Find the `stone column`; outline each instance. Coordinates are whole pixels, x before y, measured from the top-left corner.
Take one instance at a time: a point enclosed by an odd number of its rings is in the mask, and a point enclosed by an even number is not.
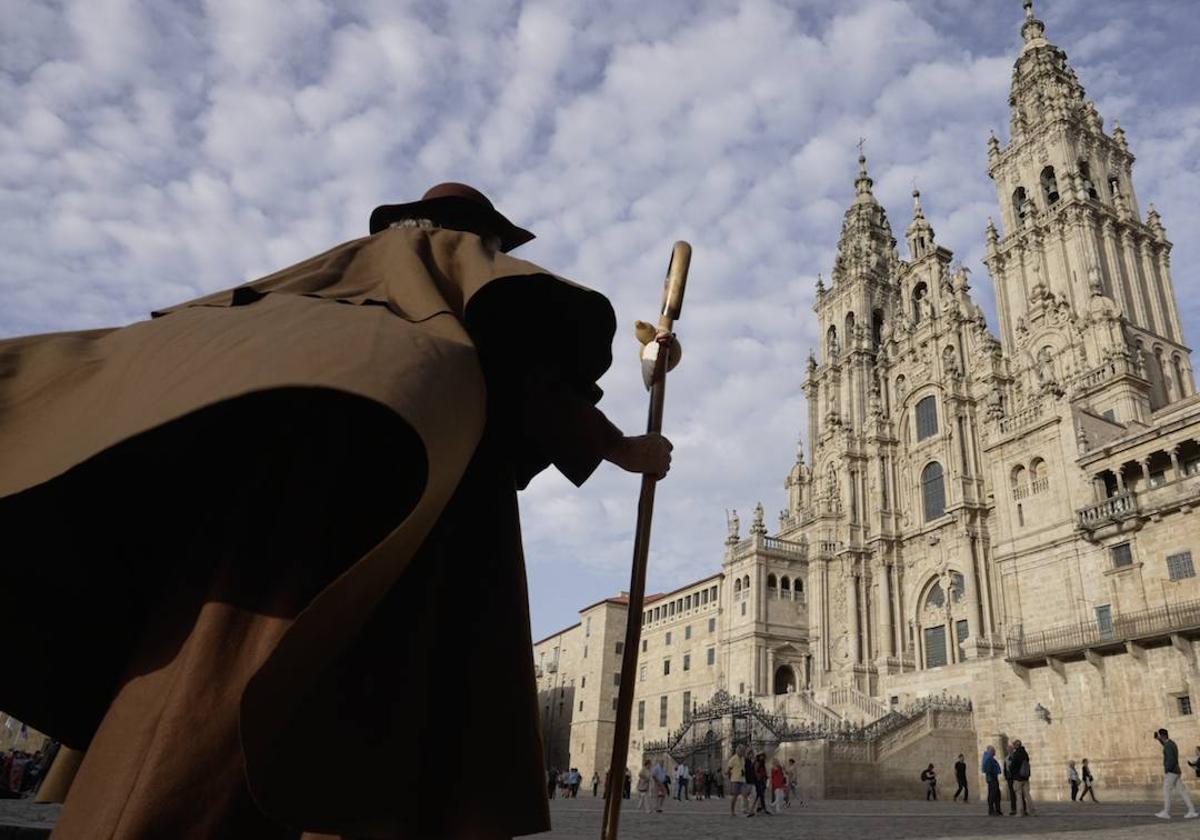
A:
[[[1115,470],[1115,475],[1117,483],[1117,490],[1118,494],[1125,492],[1125,486],[1123,474],[1124,464],[1119,464]]]
[[[1180,467],[1178,452],[1179,446],[1175,446],[1170,449],[1168,453],[1170,457],[1172,466],[1172,474],[1173,480],[1178,480],[1183,477],[1183,474]]]
[[[973,639],[980,639],[983,635],[983,621],[982,596],[976,559],[975,542],[975,536],[969,536],[968,557],[969,575],[967,580],[970,592],[968,600],[967,618],[968,622],[968,638]]]
[[[902,656],[906,646],[903,619],[900,608],[898,571],[895,561],[888,567],[890,583],[890,593],[892,605],[892,629],[894,636],[894,649],[897,656]]]
[[[852,646],[852,662],[857,665],[860,661],[859,654],[860,647],[859,642],[860,629],[859,624],[858,595],[858,578],[852,571],[849,575],[845,576],[848,589],[846,601],[850,614],[850,625],[851,629],[850,638]]]
[[[891,614],[891,590],[890,567],[884,564],[881,559],[878,565],[878,569],[883,575],[877,576],[876,593],[876,635],[882,641],[883,654],[889,659],[895,657],[893,629],[893,622]]]
[[[1138,244],[1138,255],[1141,259],[1141,267],[1147,294],[1150,300],[1151,309],[1162,334],[1173,340],[1178,340],[1178,336],[1174,335],[1171,327],[1170,320],[1163,308],[1163,301],[1153,264],[1149,243],[1146,239],[1142,239]]]
[[[766,650],[766,677],[767,685],[765,693],[773,695],[776,691],[775,680],[775,673],[774,650],[768,646]]]

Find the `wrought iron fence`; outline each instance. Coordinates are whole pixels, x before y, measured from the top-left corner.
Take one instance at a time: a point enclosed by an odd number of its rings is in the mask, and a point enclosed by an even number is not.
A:
[[[1058,626],[1030,634],[1018,631],[1009,634],[1007,649],[1009,659],[1022,659],[1083,650],[1088,648],[1139,640],[1181,631],[1200,630],[1200,599],[1139,611],[1119,614],[1104,622],[1093,620]]]

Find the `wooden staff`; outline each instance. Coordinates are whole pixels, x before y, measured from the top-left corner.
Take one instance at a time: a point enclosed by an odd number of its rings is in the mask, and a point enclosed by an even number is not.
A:
[[[657,476],[643,475],[638,507],[621,675],[611,763],[607,783],[607,796],[602,824],[602,840],[617,840],[635,686],[635,677],[640,641],[649,545]],[[673,327],[680,314],[691,256],[691,245],[680,240],[674,245],[664,286],[662,306],[657,326],[659,334],[667,336],[663,341],[652,341],[644,346],[642,354],[643,378],[650,392],[650,399],[647,434],[661,434],[665,393],[665,382],[673,337]]]

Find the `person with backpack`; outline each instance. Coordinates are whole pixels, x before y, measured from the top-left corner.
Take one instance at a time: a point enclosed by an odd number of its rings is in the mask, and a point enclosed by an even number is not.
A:
[[[926,783],[926,801],[937,801],[936,778],[936,773],[932,762],[921,774],[920,779]]]
[[[1017,738],[1014,742],[1014,749],[1010,761],[1014,771],[1014,787],[1021,806],[1021,816],[1035,815],[1032,797],[1029,788],[1029,782],[1031,775],[1030,756],[1021,741]]]
[[[1071,801],[1076,801],[1080,782],[1079,772],[1076,769],[1074,760],[1068,760],[1067,777],[1071,793],[1070,792]]]

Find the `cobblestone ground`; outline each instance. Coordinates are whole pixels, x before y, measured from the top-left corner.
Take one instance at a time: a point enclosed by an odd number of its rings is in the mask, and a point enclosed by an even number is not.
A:
[[[622,807],[621,837],[630,840],[874,840],[903,840],[907,838],[960,838],[964,840],[1028,840],[1051,837],[1075,840],[1073,833],[1084,832],[1087,840],[1194,840],[1200,837],[1200,820],[1181,820],[1182,808],[1176,802],[1174,819],[1166,823],[1152,816],[1161,803],[1040,804],[1037,816],[988,818],[985,804],[927,803],[923,801],[824,801],[787,809],[776,817],[730,817],[727,798],[696,802],[667,801],[663,814],[635,812],[632,799]],[[577,799],[551,801],[552,832],[533,836],[537,840],[599,840],[603,800],[584,795]],[[60,809],[55,805],[38,805],[29,800],[0,800],[0,840],[47,837]]]
[[[1059,837],[1072,840],[1084,832],[1089,840],[1200,840],[1200,820],[1182,820],[1183,807],[1176,802],[1172,821],[1161,821],[1152,815],[1161,808],[1161,803],[1039,803],[1036,817],[987,817],[985,802],[973,802],[968,805],[944,801],[822,801],[788,809],[773,817],[730,817],[728,798],[697,802],[667,801],[663,814],[635,812],[636,800],[626,800],[622,806],[620,837],[632,840],[797,840],[900,840],[904,838],[962,838],[966,840]],[[552,832],[530,836],[542,840],[599,840],[603,801],[588,794],[573,800],[551,801]]]

